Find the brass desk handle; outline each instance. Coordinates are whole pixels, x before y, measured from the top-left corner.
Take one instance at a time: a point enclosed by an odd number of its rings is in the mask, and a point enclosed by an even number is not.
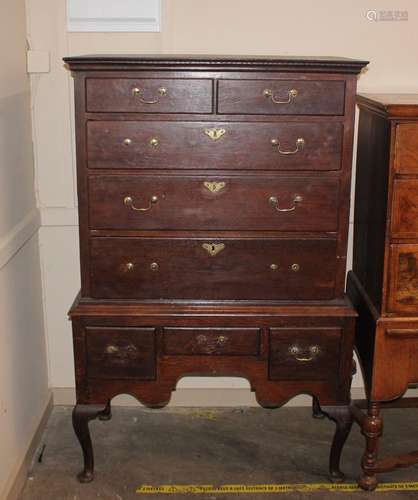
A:
[[[142,89],[138,88],[139,87],[134,87],[132,90],[132,94],[133,96],[138,98],[141,103],[146,104],[155,104],[159,102],[160,98],[167,95],[167,89],[163,87],[158,88],[158,92],[159,96],[158,95],[155,99],[149,100],[144,99],[141,94],[142,94]]]
[[[279,208],[279,200],[276,196],[271,196],[268,201],[278,212],[290,212],[295,210],[298,203],[301,203],[303,200],[302,196],[298,195],[296,195],[293,200],[293,204],[294,205],[289,208]]]
[[[302,356],[303,350],[297,345],[293,345],[289,347],[289,352],[297,361],[304,362],[308,362],[313,360],[320,353],[320,349],[318,345],[313,345],[309,347],[308,351],[310,354],[309,356],[303,355]]]
[[[152,206],[158,202],[158,197],[156,196],[152,196],[147,207],[143,208],[139,208],[134,206],[134,202],[132,197],[130,196],[126,196],[123,201],[125,206],[129,207],[133,210],[143,212],[149,211],[152,207]]]
[[[278,152],[283,155],[292,155],[297,153],[304,148],[305,144],[305,140],[302,138],[298,138],[296,141],[296,146],[294,150],[281,150],[280,147],[280,141],[277,139],[271,139],[271,146],[276,147]]]
[[[287,104],[297,97],[298,93],[297,89],[292,89],[288,91],[288,94],[287,99],[282,100],[279,98],[275,98],[273,90],[269,89],[265,89],[263,92],[263,96],[268,99],[269,99],[275,104]]]

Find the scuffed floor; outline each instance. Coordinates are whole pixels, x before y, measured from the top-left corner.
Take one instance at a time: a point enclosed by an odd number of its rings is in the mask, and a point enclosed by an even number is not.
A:
[[[75,477],[82,465],[81,451],[71,426],[71,407],[55,407],[43,440],[45,446],[41,462],[36,461],[21,500],[88,500],[92,499],[117,500],[173,500],[184,499],[215,500],[304,499],[353,498],[418,499],[418,491],[364,492],[313,492],[225,494],[139,494],[135,492],[140,485],[191,484],[216,485],[235,484],[327,483],[328,452],[335,425],[327,419],[321,420],[312,419],[310,408],[284,408],[277,410],[267,410],[259,408],[237,409],[177,409],[151,410],[140,408],[113,408],[113,419],[109,422],[93,421],[90,425],[95,450],[96,476],[94,483],[80,485]],[[418,446],[418,409],[385,410],[385,440],[381,451],[403,452]],[[355,482],[358,475],[363,443],[358,427],[354,426],[344,451],[341,468],[347,474],[347,482]],[[379,476],[382,482],[418,481],[418,466]]]

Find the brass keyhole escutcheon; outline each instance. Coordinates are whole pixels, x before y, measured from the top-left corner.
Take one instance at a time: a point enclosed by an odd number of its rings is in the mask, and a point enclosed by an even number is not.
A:
[[[222,190],[226,185],[226,183],[225,182],[211,181],[206,181],[205,180],[204,185],[211,193],[216,193]]]
[[[154,262],[150,264],[150,270],[154,272],[158,271],[159,270],[159,266],[158,263]]]
[[[204,133],[214,141],[216,141],[220,139],[224,134],[225,136],[226,130],[223,128],[206,128],[205,130],[204,128]]]
[[[204,249],[210,254],[208,255],[214,256],[218,254],[220,252],[225,248],[225,244],[221,243],[206,243],[202,244],[203,249]]]

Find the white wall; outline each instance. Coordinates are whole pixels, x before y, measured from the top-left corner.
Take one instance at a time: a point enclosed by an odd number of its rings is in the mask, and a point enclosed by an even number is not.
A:
[[[204,2],[193,0],[163,0],[162,33],[66,33],[64,0],[26,0],[28,7],[28,27],[31,49],[51,52],[51,73],[32,76],[37,183],[43,225],[41,236],[50,359],[50,382],[53,387],[70,387],[74,386],[70,325],[66,318],[68,308],[79,287],[77,241],[76,235],[75,172],[72,121],[72,82],[69,74],[63,67],[61,60],[62,56],[89,53],[181,53],[333,55],[367,59],[371,61],[369,68],[359,79],[359,91],[387,91],[410,92],[417,91],[418,67],[413,59],[418,45],[418,3],[414,0],[406,0],[401,3],[387,0],[342,3],[331,0],[288,2],[273,0],[229,0],[222,2]],[[372,22],[365,18],[368,9],[387,10],[408,10],[410,20],[406,22]],[[231,387],[231,381],[221,379],[209,383],[224,387]],[[195,380],[187,386],[200,387],[208,381]]]
[[[0,214],[0,431],[1,438],[0,455],[0,498],[4,499],[18,471],[49,400],[46,348],[43,327],[42,293],[39,251],[37,232],[40,225],[40,217],[36,205],[32,148],[29,80],[26,73],[26,52],[24,0],[3,0],[0,4]]]

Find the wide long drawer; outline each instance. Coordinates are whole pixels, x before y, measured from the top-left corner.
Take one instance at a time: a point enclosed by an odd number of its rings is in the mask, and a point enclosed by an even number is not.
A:
[[[94,175],[89,177],[89,223],[91,229],[155,229],[188,230],[192,229],[211,230],[247,230],[336,231],[338,210],[339,181],[336,177],[240,176],[203,176],[191,175],[185,176],[163,175],[156,176],[108,175]]]
[[[336,240],[331,238],[316,239],[260,238],[213,238],[162,238],[158,237],[140,238],[112,238],[96,237],[91,239],[91,257],[90,262],[91,296],[95,298],[178,299],[207,299],[211,300],[306,299],[330,299],[334,297],[336,265]]]
[[[138,169],[244,169],[291,170],[339,170],[341,162],[343,124],[339,123],[313,122],[283,123],[205,122],[119,121],[88,121],[87,126],[87,158],[89,168]]]

